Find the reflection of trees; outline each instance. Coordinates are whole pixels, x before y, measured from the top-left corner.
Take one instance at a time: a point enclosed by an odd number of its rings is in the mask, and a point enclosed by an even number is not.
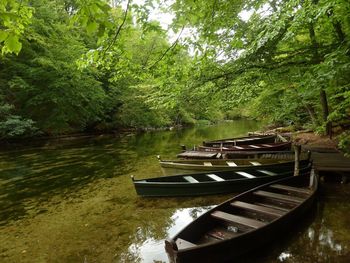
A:
[[[341,225],[345,217],[346,211],[339,212],[343,215],[338,218],[337,213],[333,213],[334,207],[329,207],[332,205],[321,202],[317,217],[310,227],[305,231],[302,234],[294,245],[293,243],[289,250],[292,255],[292,262],[342,262],[342,258],[349,255],[349,236],[350,232],[348,227],[342,228]],[[340,233],[344,233],[347,237],[347,239],[343,239]],[[338,206],[338,212],[342,209]]]
[[[167,229],[173,224],[172,217],[176,209],[160,209],[156,207],[144,209],[140,212],[140,216],[138,216],[138,220],[132,222],[128,221],[133,225],[133,230],[130,229],[130,233],[134,233],[130,237],[128,247],[121,253],[119,257],[118,262],[142,262],[143,258],[141,252],[145,245],[152,246],[148,244],[151,242],[161,241],[161,248],[157,247],[152,249],[154,250],[161,249],[165,253],[163,250],[163,240],[168,237]],[[167,201],[163,199],[163,201]]]
[[[349,222],[350,218],[348,217],[350,205],[346,200],[349,200],[349,195],[342,195],[340,190],[334,189],[337,194],[332,198],[328,198],[327,195],[321,197],[318,204],[317,217],[306,231],[298,238],[296,243],[292,245],[290,250],[292,253],[292,262],[349,262],[350,254],[350,233]],[[347,186],[350,190],[350,185]],[[339,188],[344,186],[339,186]]]
[[[158,209],[154,207],[143,211],[139,221],[130,240],[131,241],[128,247],[120,256],[119,261],[122,262],[142,262],[145,260],[144,255],[141,255],[142,251],[146,249],[150,251],[157,251],[159,255],[159,249],[161,250],[161,254],[166,257],[163,240],[174,234],[170,233],[171,229],[176,232],[195,219],[201,214],[212,207],[208,206],[206,207],[197,207],[182,209]],[[152,262],[152,260],[160,260],[156,258],[152,259],[147,258],[147,262]],[[161,202],[167,202],[163,198]],[[154,247],[151,246],[155,243]]]
[[[139,156],[155,155],[159,154],[166,158],[174,158],[180,151],[180,145],[184,144],[190,147],[201,144],[205,140],[219,138],[241,136],[245,134],[249,131],[256,130],[259,126],[258,122],[245,120],[236,120],[238,121],[226,122],[217,126],[197,126],[189,128],[169,131],[146,132],[139,136],[131,136],[128,139],[128,146],[137,152]]]
[[[349,196],[343,196],[339,195],[333,199],[322,198],[318,202],[308,214],[295,223],[295,225],[275,242],[262,249],[254,255],[244,258],[243,262],[293,262],[297,263],[301,262],[305,263],[324,262],[349,262],[350,254],[350,233],[348,212],[350,207],[346,200],[349,200]]]
[[[190,209],[189,213],[192,218],[192,220],[193,220],[197,219],[200,215],[209,210],[212,207],[198,207]]]

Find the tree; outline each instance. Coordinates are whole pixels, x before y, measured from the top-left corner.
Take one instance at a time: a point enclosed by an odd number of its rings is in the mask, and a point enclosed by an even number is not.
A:
[[[329,98],[339,97],[338,92],[340,87],[348,86],[349,81],[345,75],[340,76],[339,72],[349,72],[349,44],[350,22],[346,14],[350,9],[349,1],[334,1],[316,0],[300,1],[296,0],[282,1],[267,0],[235,1],[194,1],[178,0],[173,4],[172,8],[176,14],[176,27],[181,23],[186,23],[191,27],[195,27],[198,34],[200,55],[203,61],[212,60],[211,70],[204,66],[201,82],[214,82],[223,89],[236,93],[243,90],[250,90],[252,94],[256,94],[257,98],[250,97],[258,110],[253,113],[259,116],[268,116],[275,122],[291,120],[303,123],[307,120],[318,126],[321,122],[329,134],[334,109],[338,109],[339,105]],[[254,72],[259,72],[258,76],[249,83],[243,81],[249,76],[253,76]],[[330,63],[335,63],[335,70],[330,67]],[[251,17],[242,17],[246,12]],[[239,101],[243,96],[238,96],[235,101]],[[304,108],[305,114],[299,110]],[[244,83],[243,87],[237,83]]]

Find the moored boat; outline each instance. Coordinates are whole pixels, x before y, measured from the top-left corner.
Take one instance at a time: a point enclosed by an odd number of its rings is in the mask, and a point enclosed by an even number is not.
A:
[[[242,137],[232,138],[220,139],[218,140],[204,141],[202,145],[212,147],[231,146],[253,144],[271,143],[276,141],[276,135],[274,134],[272,135],[257,135]]]
[[[170,176],[166,176],[144,179],[138,179],[132,178],[135,189],[138,195],[143,196],[192,196],[229,193],[234,192],[241,192],[253,187],[275,180],[291,176],[295,165],[294,162],[283,163],[285,164],[272,165],[260,168],[259,166],[243,168],[233,171],[210,171],[198,173],[176,175]],[[304,171],[310,163],[307,159],[300,162],[300,168]]]
[[[202,262],[229,262],[240,257],[255,248],[259,248],[269,242],[276,240],[281,234],[294,225],[301,216],[306,213],[311,206],[314,200],[318,186],[318,178],[312,171],[302,175],[289,177],[257,187],[239,195],[211,209],[199,217],[189,224],[173,237],[165,241],[165,248],[171,263]]]
[[[263,158],[251,159],[204,159],[170,160],[162,160],[158,155],[159,162],[164,174],[167,175],[183,173],[187,173],[199,171],[228,171],[239,170],[255,166],[259,166],[259,168],[269,167],[274,165],[289,164],[287,163],[294,164],[294,160],[290,158],[284,159]],[[310,155],[303,155],[304,159],[309,159]]]
[[[246,159],[253,158],[263,158],[284,159],[294,159],[294,155],[295,155],[294,151],[219,151],[221,150],[213,151],[204,151],[192,150],[190,151],[183,151],[177,155],[178,158],[187,159],[239,159],[248,158]]]
[[[275,151],[290,150],[291,146],[291,142],[278,142],[276,143],[255,144],[253,144],[236,146],[222,147],[216,147],[198,146],[198,150],[201,151],[211,152],[212,151],[216,152],[219,151],[229,152],[234,151]]]

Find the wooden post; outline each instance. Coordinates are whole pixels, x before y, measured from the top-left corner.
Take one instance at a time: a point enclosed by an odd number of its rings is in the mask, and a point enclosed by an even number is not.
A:
[[[294,176],[298,176],[299,174],[300,163],[299,165],[300,158],[301,146],[302,145],[294,145],[295,159]]]
[[[281,142],[287,142],[288,140],[279,134],[277,132],[276,136],[277,134],[276,139],[278,138]]]

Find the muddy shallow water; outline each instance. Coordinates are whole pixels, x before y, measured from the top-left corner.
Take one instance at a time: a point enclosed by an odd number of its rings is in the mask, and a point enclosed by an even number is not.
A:
[[[213,126],[204,126],[176,131],[153,132],[134,135],[124,135],[119,137],[101,136],[89,139],[52,141],[37,147],[27,147],[9,151],[0,152],[0,262],[168,262],[163,246],[164,239],[173,235],[189,222],[214,205],[232,196],[228,195],[190,198],[141,198],[136,195],[130,177],[143,178],[162,175],[156,156],[160,154],[163,158],[174,158],[180,149],[179,145],[185,144],[189,147],[200,143],[204,140],[224,137],[239,136],[259,128],[259,123],[247,121],[236,121]],[[350,262],[350,184],[322,183],[318,202],[306,217],[296,223],[296,227],[288,230],[281,239],[242,259],[246,262]]]

